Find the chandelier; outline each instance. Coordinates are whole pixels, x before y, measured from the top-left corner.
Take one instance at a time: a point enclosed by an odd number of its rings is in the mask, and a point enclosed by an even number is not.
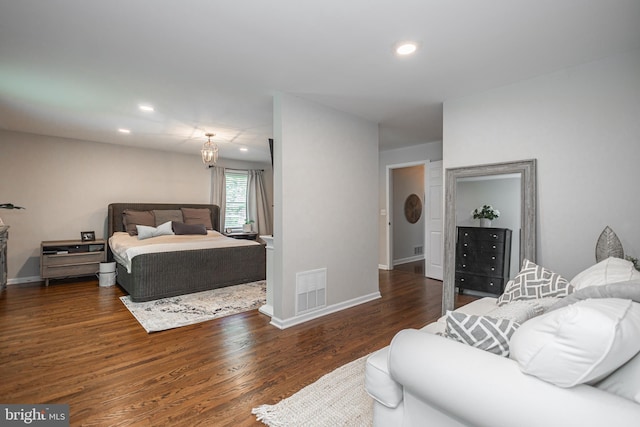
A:
[[[213,133],[207,133],[204,135],[208,137],[208,141],[204,143],[201,152],[203,163],[210,166],[215,165],[218,159],[218,146],[214,143],[211,142],[211,138],[216,135]]]

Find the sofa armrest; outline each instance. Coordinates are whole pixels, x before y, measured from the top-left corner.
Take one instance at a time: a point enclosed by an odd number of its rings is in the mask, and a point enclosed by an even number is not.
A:
[[[558,387],[521,372],[515,361],[502,357],[435,335],[416,330],[404,330],[396,335],[391,344],[389,354],[389,370],[392,377],[403,386],[405,395],[409,394],[468,425],[494,427],[570,425],[593,426],[613,425],[618,426],[637,426],[640,418],[640,405],[631,401],[586,385],[581,385],[568,389]]]

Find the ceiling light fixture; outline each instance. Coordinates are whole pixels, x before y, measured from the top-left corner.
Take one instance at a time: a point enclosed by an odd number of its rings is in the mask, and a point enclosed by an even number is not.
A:
[[[119,128],[118,130],[120,133],[129,134],[132,132],[128,129],[123,128]]]
[[[412,54],[416,51],[418,46],[415,42],[403,42],[396,45],[396,53],[399,55],[404,56]]]
[[[211,142],[211,138],[216,135],[213,133],[207,133],[204,135],[208,137],[208,141],[204,143],[201,151],[203,163],[209,166],[215,165],[218,159],[218,146],[214,143]]]
[[[139,109],[145,111],[149,112],[153,112],[154,110],[154,108],[152,106],[148,105],[141,105],[143,104],[139,105]]]
[[[245,147],[242,147],[238,150],[245,152],[249,151],[247,150],[249,149]]]

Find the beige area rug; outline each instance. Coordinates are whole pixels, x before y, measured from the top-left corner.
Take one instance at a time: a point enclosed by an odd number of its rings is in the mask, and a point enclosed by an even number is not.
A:
[[[340,367],[326,375],[287,398],[274,405],[262,405],[252,409],[252,413],[256,415],[257,420],[271,427],[326,427],[347,426],[351,427],[366,426],[371,426],[373,418],[373,400],[366,392],[364,388],[364,377],[365,363],[368,355]]]
[[[145,302],[132,302],[128,295],[119,298],[148,333],[160,331],[202,322],[258,308],[266,303],[266,281],[258,281],[250,283],[237,285],[206,291]]]

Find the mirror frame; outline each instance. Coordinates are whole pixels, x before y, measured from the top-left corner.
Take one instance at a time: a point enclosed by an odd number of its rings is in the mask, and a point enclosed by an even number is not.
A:
[[[536,263],[536,233],[537,213],[536,202],[537,198],[536,191],[536,159],[453,168],[446,169],[445,174],[445,207],[443,292],[442,303],[442,314],[454,309],[455,289],[455,255],[456,233],[456,184],[458,178],[520,173],[521,177],[521,228],[520,251],[520,264],[524,258]]]

